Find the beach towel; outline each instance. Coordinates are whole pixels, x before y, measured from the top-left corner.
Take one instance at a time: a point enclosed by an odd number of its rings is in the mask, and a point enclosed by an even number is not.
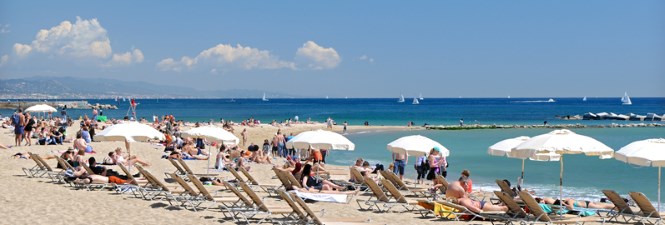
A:
[[[316,201],[328,202],[341,203],[347,203],[347,199],[348,195],[344,194],[338,194],[320,193],[300,192],[296,190],[293,191],[299,198],[306,199],[308,199]]]

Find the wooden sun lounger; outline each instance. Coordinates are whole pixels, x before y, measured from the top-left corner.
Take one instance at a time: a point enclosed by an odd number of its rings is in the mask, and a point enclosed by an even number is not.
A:
[[[427,188],[419,188],[413,187],[409,188],[397,175],[392,172],[388,171],[380,171],[381,175],[386,179],[390,181],[396,186],[398,190],[401,190],[409,192],[413,195],[419,197],[427,197],[431,196]]]
[[[233,175],[238,182],[246,183],[252,187],[257,187],[262,191],[266,192],[267,193],[271,196],[273,195],[274,191],[278,186],[274,185],[260,185],[252,176],[248,171],[241,167],[238,167],[238,170],[242,172],[247,178],[247,180],[246,180],[235,170],[229,165],[226,165],[227,170]]]
[[[111,183],[99,184],[91,183],[89,184],[82,185],[80,186],[86,188],[90,191],[95,190],[101,190],[105,188],[115,188],[116,186],[115,184]],[[82,164],[79,166],[81,166],[85,169],[87,174],[92,175],[90,174],[95,174],[90,167],[86,164]]]
[[[576,217],[572,218],[568,217],[560,218],[559,215],[551,217],[546,213],[545,213],[535,199],[528,192],[524,191],[520,191],[518,194],[529,210],[529,213],[535,217],[535,219],[525,223],[532,224],[538,223],[553,224],[583,224],[587,222],[603,222],[605,221],[598,218],[590,217]]]
[[[279,169],[275,168],[272,169],[276,175],[278,179],[283,184],[280,187],[284,187],[285,190],[293,190],[293,186],[288,178],[284,173],[288,172],[287,171],[283,171]],[[275,189],[279,189],[279,187],[278,188]]]
[[[496,181],[495,179],[496,184],[500,187],[501,191],[502,192],[506,193],[512,197],[514,197],[513,198],[518,196],[518,194],[514,192],[506,182],[502,180],[497,179]]]
[[[129,192],[135,196],[133,197],[143,197],[144,195],[143,191],[144,189],[148,184],[147,182],[137,180],[123,164],[117,164],[117,165],[125,174],[127,178],[128,183],[121,185],[116,185],[117,187],[116,191],[121,192]]]
[[[365,219],[366,220],[355,218],[346,217],[328,218],[319,218],[314,211],[310,209],[308,205],[302,200],[292,193],[291,195],[283,190],[279,190],[278,193],[282,198],[291,208],[298,217],[298,222],[305,224],[329,225],[342,224],[356,224],[369,225],[369,220]]]
[[[508,207],[507,218],[507,224],[513,224],[513,222],[518,222],[521,224],[526,221],[528,221],[529,217],[527,213],[523,209],[514,199],[510,194],[504,192],[498,191],[494,191],[494,194],[498,197],[499,201]]]
[[[41,163],[47,171],[46,173],[52,181],[52,182],[57,183],[64,183],[64,174],[65,170],[63,169],[57,171],[52,168],[40,155],[36,154],[33,155],[35,156],[31,156],[41,162]]]
[[[25,173],[27,177],[41,177],[45,175],[47,175],[48,170],[47,169],[37,158],[32,156],[33,155],[37,155],[30,152],[27,153],[29,154],[31,159],[35,162],[35,166],[28,168],[22,168],[23,172]]]
[[[202,198],[205,202],[201,203],[209,203],[209,205],[203,208],[204,210],[209,208],[216,205],[217,203],[220,208],[224,210],[223,205],[227,203],[234,204],[238,202],[238,198],[234,198],[225,196],[216,195],[212,195],[208,189],[204,186],[202,182],[193,175],[189,174],[188,176],[191,182],[198,190]],[[195,212],[198,206],[193,208]]]
[[[143,197],[147,200],[153,200],[162,197],[168,201],[170,205],[172,205],[171,201],[179,201],[180,196],[186,193],[186,190],[176,189],[176,187],[169,187],[163,183],[148,171],[139,165],[135,166],[148,182],[152,188],[145,188],[146,193]]]
[[[264,221],[269,220],[273,222],[277,218],[273,218],[274,215],[281,215],[282,217],[280,221],[283,220],[292,222],[299,220],[294,214],[293,210],[288,207],[284,207],[270,206],[264,203],[262,199],[245,183],[240,182],[239,185],[252,201],[253,203],[253,210],[244,211],[240,211],[238,215],[244,219],[244,222],[249,223],[249,219],[253,218],[258,215],[266,215],[262,218],[256,223],[261,223]],[[235,219],[238,219],[237,215]]]
[[[637,217],[635,219],[638,223],[642,223],[646,222],[652,224],[661,224],[664,222],[662,213],[658,211],[644,194],[640,192],[630,192],[629,194],[631,198],[635,201],[640,210],[640,211],[636,213]]]
[[[184,180],[188,180],[187,173],[179,164],[177,160],[173,159],[167,159],[176,169],[177,170],[171,173],[165,173],[166,176],[169,177],[173,178],[173,176],[178,176],[184,179]]]
[[[216,177],[220,175],[220,174],[217,173],[213,174],[198,174],[194,173],[188,165],[183,159],[179,158],[177,158],[177,160],[181,165],[183,170],[184,169],[188,175],[203,176]]]
[[[624,222],[628,223],[630,221],[636,218],[636,214],[628,204],[619,194],[612,190],[602,190],[603,194],[613,203],[616,208],[617,209],[612,211],[607,214],[608,222],[614,220],[618,222],[618,218],[621,217],[623,218]]]
[[[373,194],[368,200],[359,199],[355,200],[361,210],[375,210],[379,212],[386,212],[390,211],[393,207],[398,206],[402,207],[408,211],[417,211],[417,207],[418,202],[411,200],[407,200],[395,186],[389,181],[384,179],[381,181],[384,185],[387,189],[392,187],[391,193],[394,193],[390,198],[375,181],[370,178],[365,178],[365,183]],[[389,183],[392,186],[386,187],[385,185]],[[367,206],[364,209],[363,205]]]
[[[192,208],[192,210],[196,211],[196,207],[198,207],[203,201],[203,196],[200,195],[200,193],[196,192],[182,177],[175,174],[172,174],[171,178],[172,177],[185,191],[182,196],[178,200],[182,203],[179,205],[185,208],[188,208],[188,206]]]

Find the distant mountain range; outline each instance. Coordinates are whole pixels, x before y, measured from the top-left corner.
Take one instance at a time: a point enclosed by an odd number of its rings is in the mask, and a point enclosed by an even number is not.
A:
[[[58,77],[28,77],[30,78],[12,79],[0,79],[0,98],[5,99],[75,99],[98,98],[132,97],[139,98],[261,98],[264,91],[254,90],[234,90],[202,91],[191,88],[161,85],[157,85],[145,82],[127,81],[121,81],[112,79],[98,78]],[[272,93],[267,93],[269,98],[278,98],[299,97],[280,93]]]

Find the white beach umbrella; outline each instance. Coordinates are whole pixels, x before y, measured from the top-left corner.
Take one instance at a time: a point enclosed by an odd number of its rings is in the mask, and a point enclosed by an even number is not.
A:
[[[160,140],[164,140],[165,136],[160,132],[154,128],[150,126],[136,122],[127,122],[125,123],[121,123],[110,126],[101,131],[100,133],[94,136],[95,140],[100,141],[125,141],[127,150],[130,157],[131,153],[128,143],[137,141]],[[131,164],[129,168],[131,170]]]
[[[450,155],[450,151],[438,142],[424,136],[418,135],[412,135],[399,138],[387,144],[387,149],[394,153],[405,153],[410,156],[421,156],[426,155],[429,151],[435,147],[439,147],[439,150],[444,158]]]
[[[286,143],[287,148],[305,149],[312,148],[317,149],[340,150],[349,150],[351,151],[355,149],[355,144],[342,135],[334,132],[321,130],[317,130],[315,131],[309,131],[303,132],[297,135]]]
[[[641,166],[658,167],[658,209],[660,209],[660,200],[661,178],[661,167],[665,166],[665,138],[659,138],[657,139],[650,139],[633,142],[623,147],[615,153],[615,158],[620,161],[635,165]]]
[[[507,139],[500,141],[494,144],[488,148],[488,154],[495,156],[505,156],[510,158],[514,158],[521,159],[522,163],[520,180],[518,180],[518,185],[524,180],[525,162],[527,158],[533,161],[559,161],[560,155],[555,153],[543,153],[530,156],[516,154],[512,149],[530,139],[529,137],[525,136],[518,137]]]
[[[57,111],[58,110],[53,107],[45,104],[39,104],[27,108],[27,109],[24,110],[27,112],[41,112],[45,113],[52,112],[50,113],[57,112]]]
[[[240,139],[233,134],[227,131],[222,128],[214,126],[203,126],[184,131],[182,134],[183,137],[200,138],[204,138],[212,140],[221,142],[222,144],[231,145],[237,145]]]
[[[555,153],[561,155],[560,161],[560,199],[563,199],[562,195],[563,177],[563,154],[584,154],[588,156],[599,156],[601,159],[612,158],[614,151],[606,145],[590,137],[578,134],[566,129],[562,129],[560,130],[555,130],[548,133],[533,137],[530,139],[519,145],[512,150],[516,156],[525,156],[529,157],[537,154],[548,153]]]
[[[183,132],[182,135],[184,137],[198,138],[202,138],[209,139],[221,142],[221,144],[228,145],[236,145],[239,143],[239,139],[233,134],[221,128],[214,126],[202,126],[204,127],[199,127],[188,130]],[[209,175],[210,163],[210,153],[208,159],[208,173]]]

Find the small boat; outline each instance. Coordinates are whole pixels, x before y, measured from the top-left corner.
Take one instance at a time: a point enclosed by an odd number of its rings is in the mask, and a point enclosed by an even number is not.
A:
[[[402,95],[401,95],[397,102],[400,103],[406,102],[405,101],[404,96]]]
[[[553,99],[551,98],[547,100],[548,103],[557,102]]]
[[[266,94],[264,93],[263,93],[262,101],[270,101],[266,98]]]
[[[329,96],[326,96],[325,99],[329,99]]]
[[[587,101],[587,97],[585,95],[582,100],[583,101]]]
[[[632,105],[632,102],[630,98],[627,94],[627,92],[625,92],[623,97],[621,99],[622,105]]]
[[[412,104],[416,105],[419,104],[418,98],[414,98]]]
[[[422,97],[422,93],[420,93],[418,99],[420,100],[424,100],[423,95]]]

